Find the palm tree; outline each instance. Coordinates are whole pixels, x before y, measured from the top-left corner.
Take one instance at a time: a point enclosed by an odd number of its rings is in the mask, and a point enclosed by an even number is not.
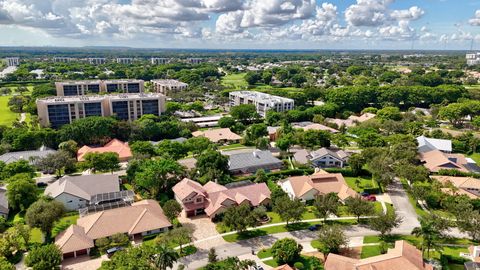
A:
[[[430,257],[430,250],[435,249],[440,251],[442,248],[438,243],[442,236],[442,231],[446,229],[446,223],[440,218],[434,215],[429,215],[420,219],[420,227],[417,227],[412,230],[412,234],[418,237],[422,237],[422,255],[426,249],[427,253],[427,256]]]
[[[179,254],[174,250],[163,244],[156,247],[156,255],[155,253],[152,257],[152,262],[156,269],[161,270],[166,270],[169,268],[173,268],[174,263],[178,260],[179,256]]]

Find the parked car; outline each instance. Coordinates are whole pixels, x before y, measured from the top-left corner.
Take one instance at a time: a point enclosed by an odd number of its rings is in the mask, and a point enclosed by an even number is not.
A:
[[[319,224],[315,224],[317,225],[313,225],[309,227],[308,226],[308,230],[312,231],[316,231],[322,226]]]
[[[39,182],[35,185],[37,185],[38,188],[39,186],[39,188],[48,186],[48,184],[44,182]]]
[[[123,248],[125,247],[113,247],[115,248],[111,248],[106,251],[107,257],[110,258],[117,252],[125,249]]]
[[[370,195],[365,198],[369,201],[375,202],[376,200],[376,196],[374,195]]]
[[[370,195],[368,192],[362,192],[361,195],[362,197],[366,197]]]

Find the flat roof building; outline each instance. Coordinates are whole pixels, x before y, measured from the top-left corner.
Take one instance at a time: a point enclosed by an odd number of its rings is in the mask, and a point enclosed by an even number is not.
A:
[[[273,110],[278,112],[282,112],[294,109],[294,101],[293,99],[281,97],[259,92],[255,91],[235,91],[229,93],[230,106],[232,107],[244,104],[251,104],[255,105],[258,113],[264,118],[268,110]]]
[[[205,62],[205,59],[201,58],[188,58],[187,61],[188,63],[193,64],[199,64]]]
[[[19,58],[20,57],[8,57],[6,58],[5,58],[7,66],[9,67],[12,66],[18,66],[20,61]]]
[[[54,57],[53,60],[53,62],[61,62],[65,63],[70,62],[75,60],[74,58],[68,57]]]
[[[132,64],[133,62],[133,58],[116,58],[116,63],[123,64]]]
[[[166,95],[177,92],[186,90],[188,88],[188,84],[177,80],[167,79],[163,80],[153,80],[151,81],[153,85],[154,92],[160,93]]]
[[[106,63],[106,58],[88,58],[88,62],[93,65],[101,65]]]
[[[158,116],[162,114],[165,110],[165,96],[157,93],[149,94],[138,93],[138,94],[103,95],[85,96],[51,97],[37,100],[37,108],[39,119],[41,126],[46,127],[58,128],[75,120],[91,116],[117,116],[120,120],[131,121],[135,120],[146,114],[152,114]]]
[[[119,80],[93,80],[75,81],[71,81],[55,82],[57,96],[78,96],[91,94],[108,93],[144,93],[144,80],[128,79]]]
[[[476,52],[478,53],[472,53],[466,54],[467,65],[471,66],[472,65],[479,65],[480,63],[480,52]]]
[[[166,64],[170,61],[169,60],[168,58],[159,58],[153,57],[149,60],[151,60],[151,64],[154,65]]]

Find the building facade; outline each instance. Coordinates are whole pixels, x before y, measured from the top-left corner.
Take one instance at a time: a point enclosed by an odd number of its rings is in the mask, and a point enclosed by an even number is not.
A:
[[[54,57],[53,60],[53,62],[61,62],[65,63],[70,62],[75,60],[74,58],[68,57]]]
[[[188,58],[187,61],[188,63],[193,64],[199,64],[205,62],[205,59],[201,58]]]
[[[140,93],[138,94],[104,95],[86,96],[56,97],[45,98],[37,100],[37,108],[39,119],[41,126],[46,127],[58,128],[75,120],[91,116],[117,116],[120,120],[131,121],[135,120],[146,114],[152,114],[158,116],[162,114],[165,110],[165,96],[160,94],[144,94]]]
[[[175,80],[169,79],[165,79],[167,80],[153,80],[151,81],[153,86],[153,91],[159,93],[166,95],[177,92],[186,90],[188,88],[188,84]]]
[[[281,97],[259,92],[253,91],[235,91],[229,93],[229,103],[231,107],[240,105],[245,104],[251,104],[255,105],[258,113],[264,118],[268,110],[273,110],[277,112],[282,112],[294,109],[294,101],[293,99]]]
[[[466,54],[467,65],[471,66],[472,65],[479,65],[480,63],[480,52],[476,52],[478,53],[474,53]]]
[[[132,64],[133,62],[133,58],[116,58],[116,63],[121,64]]]
[[[88,58],[88,62],[93,65],[101,65],[106,63],[106,58]]]
[[[108,93],[144,93],[144,80],[133,80],[95,80],[75,81],[55,82],[57,96],[79,96],[91,94]]]
[[[154,65],[166,64],[170,61],[169,60],[168,58],[159,58],[153,57],[149,60],[151,60],[151,64]]]
[[[6,57],[6,62],[7,66],[18,66],[20,61],[19,58],[20,57],[8,57],[7,59]]]

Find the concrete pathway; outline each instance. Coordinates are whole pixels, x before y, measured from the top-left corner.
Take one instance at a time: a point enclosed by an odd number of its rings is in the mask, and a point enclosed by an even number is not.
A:
[[[402,218],[402,222],[398,228],[396,229],[396,233],[401,234],[411,234],[413,228],[420,226],[417,215],[414,208],[411,204],[407,193],[401,184],[400,179],[396,177],[393,182],[388,188],[388,192],[395,210],[398,216]]]

